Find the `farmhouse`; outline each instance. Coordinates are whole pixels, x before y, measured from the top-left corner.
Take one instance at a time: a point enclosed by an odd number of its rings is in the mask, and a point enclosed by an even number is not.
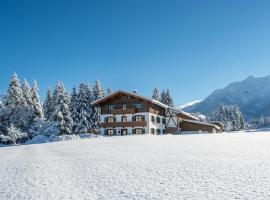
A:
[[[98,107],[100,110],[101,116],[100,120],[101,126],[101,134],[108,135],[118,135],[141,134],[165,134],[167,133],[178,134],[186,132],[198,132],[196,131],[213,133],[218,132],[222,132],[222,129],[218,125],[202,122],[200,122],[198,118],[188,113],[170,107],[156,100],[139,95],[136,93],[132,93],[120,90],[98,100],[92,103],[92,105]]]

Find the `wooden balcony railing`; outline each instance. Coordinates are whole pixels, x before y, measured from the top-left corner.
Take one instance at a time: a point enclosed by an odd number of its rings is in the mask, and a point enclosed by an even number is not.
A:
[[[127,109],[116,109],[112,110],[112,114],[114,115],[119,114],[125,115],[126,114],[134,114],[136,112],[135,108],[129,108]]]
[[[110,122],[101,123],[101,127],[105,128],[112,127],[110,128],[121,127],[145,127],[147,125],[146,121],[133,121],[131,122],[114,122],[108,123]]]

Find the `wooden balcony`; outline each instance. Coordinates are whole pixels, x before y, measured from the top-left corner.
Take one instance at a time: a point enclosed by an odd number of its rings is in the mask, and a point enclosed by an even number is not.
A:
[[[129,108],[127,109],[116,109],[112,110],[112,114],[114,115],[119,114],[125,115],[126,114],[134,114],[136,112],[135,108]]]
[[[105,128],[109,128],[110,126],[110,128],[121,127],[145,127],[147,125],[146,121],[134,121],[130,122],[116,122],[108,123],[110,122],[101,123],[101,127]]]

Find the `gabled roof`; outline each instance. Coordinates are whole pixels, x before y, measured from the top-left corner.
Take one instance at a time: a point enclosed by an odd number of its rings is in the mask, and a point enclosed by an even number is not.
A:
[[[118,90],[118,91],[111,93],[111,94],[101,98],[91,103],[91,105],[95,106],[96,105],[118,94],[124,94],[138,98],[142,99],[157,105],[163,107],[163,108],[167,108],[168,106],[154,99],[149,98],[141,95],[139,95],[135,93],[128,92],[123,90]]]
[[[189,117],[195,120],[199,120],[198,118],[190,114],[185,112],[168,106],[154,99],[149,98],[144,96],[122,90],[118,90],[118,91],[111,93],[111,94],[101,98],[91,103],[91,105],[95,106],[104,101],[105,101],[118,94],[124,94],[138,98],[142,99],[159,106],[164,108],[168,108],[172,109],[178,113],[180,113]]]

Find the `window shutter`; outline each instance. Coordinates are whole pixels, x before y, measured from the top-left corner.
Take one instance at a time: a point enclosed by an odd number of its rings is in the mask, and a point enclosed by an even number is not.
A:
[[[132,134],[135,134],[135,129],[132,129]]]
[[[105,135],[108,135],[108,130],[106,128],[105,133]]]
[[[115,118],[114,116],[113,121],[116,122],[116,117]]]
[[[136,121],[136,120],[135,116],[132,116],[132,121]]]
[[[116,134],[116,130],[115,128],[113,132],[114,134],[115,136]]]
[[[142,133],[145,134],[145,129],[142,129]]]

